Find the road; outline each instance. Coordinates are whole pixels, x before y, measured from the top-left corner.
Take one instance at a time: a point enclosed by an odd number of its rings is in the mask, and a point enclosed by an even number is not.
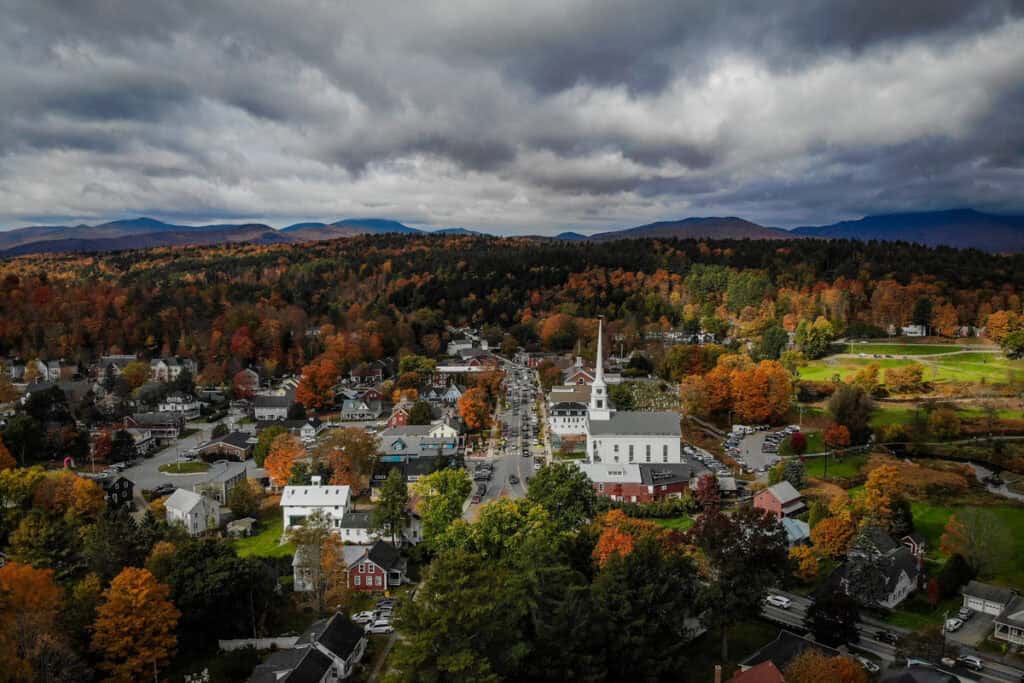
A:
[[[888,666],[896,661],[896,647],[875,639],[876,632],[883,630],[900,637],[908,633],[905,629],[894,627],[863,615],[858,625],[860,641],[846,647],[853,653],[868,653]],[[985,671],[975,672],[959,667],[955,667],[950,670],[962,676],[967,680],[990,681],[994,683],[1017,683],[1024,679],[1024,672],[990,658],[986,654],[966,648],[958,648],[951,644],[949,656],[954,657],[958,654],[975,654],[985,661]],[[788,610],[764,604],[762,611],[764,618],[784,626],[790,626],[803,630],[807,629],[804,624],[806,613],[812,602],[809,598],[785,591],[773,590],[773,594],[786,596],[793,602]]]
[[[536,373],[523,366],[507,362],[505,368],[508,401],[506,407],[499,407],[494,416],[495,420],[500,426],[505,445],[492,440],[485,459],[467,460],[471,475],[477,465],[484,462],[490,463],[493,467],[491,480],[484,482],[475,482],[472,494],[476,493],[478,483],[485,483],[488,489],[479,504],[468,503],[464,508],[464,518],[473,519],[480,505],[504,497],[517,498],[526,495],[527,479],[536,472],[534,460],[537,456],[549,462],[550,457],[545,446],[532,446],[533,433],[529,416],[534,416],[533,426],[539,424],[540,418],[535,417],[533,397],[540,390],[536,385]],[[515,476],[519,481],[514,484],[510,483],[509,476]],[[530,455],[522,457],[524,445]],[[526,376],[523,380],[516,378]]]

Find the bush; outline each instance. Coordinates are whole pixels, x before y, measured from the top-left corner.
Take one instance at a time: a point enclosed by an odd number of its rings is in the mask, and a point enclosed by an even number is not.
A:
[[[615,509],[623,511],[626,515],[636,518],[669,518],[676,517],[696,511],[697,507],[692,497],[685,495],[681,498],[675,499],[666,499],[650,502],[637,503],[614,501],[605,497],[599,497],[597,507],[599,512]]]
[[[945,598],[954,597],[959,593],[959,589],[974,578],[974,573],[966,559],[962,555],[957,553],[950,556],[943,565],[937,577],[941,594]]]

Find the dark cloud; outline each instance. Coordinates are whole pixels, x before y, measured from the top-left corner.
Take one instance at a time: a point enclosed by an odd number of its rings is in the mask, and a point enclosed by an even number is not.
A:
[[[966,205],[1024,213],[1020,187],[1024,169],[1024,0],[859,0],[699,1],[525,0],[408,3],[401,9],[375,2],[159,2],[4,0],[0,34],[0,226],[44,216],[101,219],[141,213],[192,221],[241,219],[277,222],[356,215],[408,217],[424,225],[464,225],[536,232],[554,224],[598,228],[694,214],[736,214],[768,224],[819,223],[869,212]]]

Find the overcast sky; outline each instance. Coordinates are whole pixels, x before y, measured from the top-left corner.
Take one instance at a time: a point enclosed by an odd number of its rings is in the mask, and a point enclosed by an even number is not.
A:
[[[585,2],[576,0],[307,2],[86,0],[0,0],[0,226],[96,221],[144,215],[187,223],[244,219],[280,226],[299,221],[385,216],[424,228],[460,226],[516,233],[600,229],[696,215],[735,215],[778,227],[826,223],[869,213],[960,207],[1024,214],[1024,1],[938,0]]]

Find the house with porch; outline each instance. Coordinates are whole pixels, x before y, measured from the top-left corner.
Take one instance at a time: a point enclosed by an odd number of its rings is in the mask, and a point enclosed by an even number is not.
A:
[[[291,648],[278,649],[254,669],[247,683],[327,683],[349,679],[365,654],[368,640],[364,630],[339,611],[329,618],[316,621],[299,637]]]

